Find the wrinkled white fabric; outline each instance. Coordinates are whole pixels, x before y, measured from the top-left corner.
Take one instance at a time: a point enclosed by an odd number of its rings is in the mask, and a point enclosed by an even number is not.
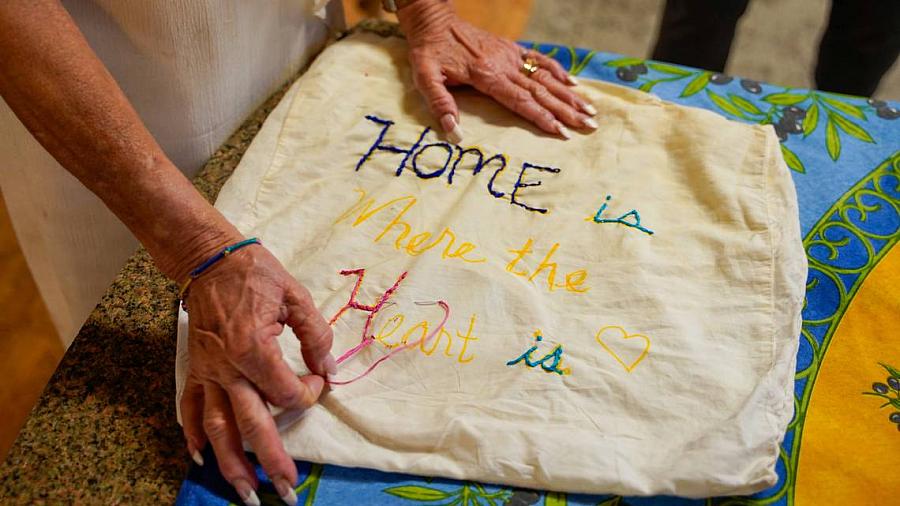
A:
[[[323,0],[281,0],[273,2],[190,0],[63,0],[64,5],[95,52],[109,70],[169,158],[190,178],[252,111],[322,48],[329,36]],[[60,337],[68,345],[117,272],[139,243],[102,203],[65,170],[36,141],[4,102],[0,100],[0,186],[22,249]]]
[[[380,340],[340,366],[336,380],[349,379],[387,352],[386,344],[416,341],[442,319],[439,307],[414,303],[445,300],[453,310],[444,332],[421,348],[404,351],[355,383],[335,387],[281,435],[292,457],[319,462],[571,492],[705,496],[750,493],[774,484],[779,443],[793,411],[791,389],[806,271],[793,185],[771,128],[734,123],[707,111],[670,104],[640,92],[600,82],[586,82],[578,89],[599,111],[599,130],[566,141],[543,135],[477,92],[457,91],[466,145],[509,159],[503,172],[490,163],[473,175],[475,154],[466,154],[447,183],[459,151],[430,130],[396,176],[405,154],[381,149],[364,158],[386,125],[365,116],[391,121],[381,144],[409,150],[432,120],[411,82],[402,40],[359,34],[327,48],[263,127],[215,205],[248,236],[257,236],[310,291],[327,319],[347,302],[356,277],[339,275],[340,269],[367,269],[357,301],[371,305],[399,276],[408,272],[390,303],[375,315],[371,332]],[[350,309],[335,323],[335,356],[359,343],[366,311]],[[296,338],[286,329],[280,339],[286,358],[298,372],[304,371]],[[514,360],[535,345],[531,363],[556,352],[563,363],[543,362],[552,372]],[[181,389],[187,359],[182,335],[178,375]],[[373,205],[354,208],[363,194]],[[450,149],[450,166],[440,172]],[[525,162],[554,170],[522,167]]]

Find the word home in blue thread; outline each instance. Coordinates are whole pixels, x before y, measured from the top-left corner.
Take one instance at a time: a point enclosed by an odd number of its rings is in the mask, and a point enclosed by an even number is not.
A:
[[[510,204],[518,206],[528,211],[545,214],[548,209],[530,205],[524,201],[523,188],[541,186],[542,180],[523,180],[527,171],[557,174],[561,172],[561,168],[533,164],[526,161],[521,165],[515,182],[508,193],[497,189],[497,178],[506,169],[508,162],[507,155],[500,153],[488,156],[477,147],[463,147],[445,142],[423,143],[431,127],[425,127],[414,143],[408,149],[384,142],[386,135],[395,122],[367,114],[366,119],[382,127],[375,141],[357,163],[354,170],[359,171],[376,153],[381,152],[403,155],[393,174],[398,177],[408,168],[420,179],[435,179],[447,174],[447,183],[452,186],[456,172],[464,158],[474,162],[472,176],[478,175],[484,168],[493,168],[494,172],[487,181],[487,192],[495,198],[502,199],[508,195]],[[446,155],[442,164],[435,167],[425,167],[424,159],[419,159],[430,150],[443,151]]]

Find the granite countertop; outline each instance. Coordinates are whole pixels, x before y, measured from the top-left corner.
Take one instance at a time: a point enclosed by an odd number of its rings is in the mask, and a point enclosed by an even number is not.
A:
[[[143,248],[131,257],[88,319],[64,357],[25,424],[0,471],[0,504],[30,504],[67,502],[114,504],[173,503],[190,461],[175,414],[176,285],[163,277]],[[213,201],[263,123],[288,88],[287,83],[246,120],[205,165],[193,182],[208,200]]]

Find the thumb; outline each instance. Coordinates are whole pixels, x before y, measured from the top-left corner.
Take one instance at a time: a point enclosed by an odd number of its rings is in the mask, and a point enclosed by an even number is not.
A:
[[[328,374],[336,374],[336,364],[331,352],[333,337],[332,329],[317,309],[309,292],[295,281],[287,289],[285,295],[286,314],[285,323],[290,326],[301,344],[301,352],[306,365],[312,373],[324,377]]]
[[[413,61],[414,69],[414,83],[425,99],[433,117],[438,120],[449,141],[458,145],[462,140],[463,133],[459,123],[459,114],[456,102],[446,86],[445,80],[438,65],[434,62],[424,59],[417,59]]]

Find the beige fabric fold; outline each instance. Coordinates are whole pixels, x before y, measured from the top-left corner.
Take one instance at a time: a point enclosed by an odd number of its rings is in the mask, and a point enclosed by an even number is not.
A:
[[[570,492],[704,496],[752,493],[774,484],[778,447],[792,414],[791,389],[806,271],[793,185],[771,128],[734,123],[707,111],[666,103],[650,95],[605,83],[585,81],[577,90],[598,109],[600,128],[566,141],[540,133],[487,98],[472,91],[456,91],[465,135],[464,146],[451,145],[427,126],[435,124],[413,86],[402,41],[362,33],[329,47],[269,119],[215,205],[247,235],[258,236],[310,291],[327,319],[347,303],[357,277],[338,273],[343,269],[366,269],[357,301],[371,305],[406,271],[408,275],[370,326],[376,342],[341,366],[335,380],[352,378],[400,342],[414,342],[435,329],[443,316],[439,306],[415,304],[443,299],[452,308],[449,321],[433,340],[395,356],[355,383],[335,387],[282,434],[287,449],[296,459]],[[335,356],[359,343],[368,312],[351,308],[335,322]],[[280,337],[286,358],[298,372],[304,371],[297,341],[288,330]],[[182,350],[178,380],[182,382],[186,358]],[[476,147],[484,162],[478,173]]]

